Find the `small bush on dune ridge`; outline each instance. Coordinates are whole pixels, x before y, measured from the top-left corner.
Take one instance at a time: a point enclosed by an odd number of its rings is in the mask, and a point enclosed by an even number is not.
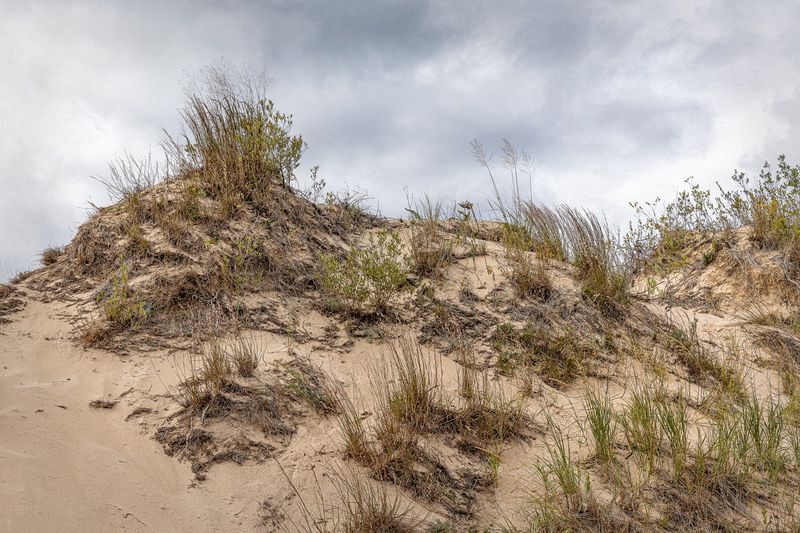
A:
[[[767,247],[776,248],[789,244],[795,244],[800,236],[800,166],[792,166],[786,162],[785,156],[781,155],[778,159],[776,168],[765,162],[757,179],[752,182],[744,172],[735,172],[732,179],[739,189],[729,191],[721,190],[721,197],[718,205],[727,222],[736,225],[751,225],[753,229],[753,239]]]
[[[625,240],[629,260],[636,270],[655,267],[670,269],[685,263],[681,255],[691,235],[726,230],[749,225],[752,230],[752,240],[765,248],[785,250],[787,276],[797,277],[800,266],[800,166],[791,166],[781,154],[775,167],[765,162],[757,178],[751,180],[744,172],[736,171],[732,177],[734,188],[727,190],[718,184],[719,195],[715,197],[695,184],[683,191],[671,202],[662,205],[660,199],[644,204],[632,203],[639,219],[631,224]]]
[[[635,271],[640,271],[644,265],[650,265],[666,271],[685,264],[686,260],[684,253],[693,233],[721,229],[719,217],[713,213],[714,206],[709,191],[704,191],[696,184],[691,184],[691,180],[686,180],[690,185],[688,190],[681,191],[673,201],[663,206],[659,198],[643,204],[636,202],[631,203],[639,220],[629,225],[629,230],[625,237],[627,259]]]
[[[352,247],[343,259],[332,255],[324,255],[320,258],[321,266],[319,278],[323,294],[329,307],[334,310],[341,310],[349,314],[359,315],[378,314],[387,312],[393,300],[406,280],[406,273],[402,258],[402,249],[399,236],[393,232],[382,231],[374,235],[370,235],[370,246],[365,248]]]

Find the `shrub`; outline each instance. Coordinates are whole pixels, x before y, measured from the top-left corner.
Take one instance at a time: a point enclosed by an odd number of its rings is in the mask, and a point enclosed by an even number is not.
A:
[[[129,277],[129,268],[127,264],[123,264],[112,278],[110,287],[105,292],[98,295],[96,301],[109,321],[120,326],[137,328],[150,316],[150,306],[139,293],[130,287],[128,283]]]
[[[701,189],[695,184],[683,191],[672,201],[662,205],[659,199],[643,205],[632,203],[638,219],[630,225],[625,241],[628,260],[636,271],[654,267],[666,272],[685,263],[684,251],[692,235],[725,230],[743,226],[751,226],[753,241],[766,248],[785,250],[790,275],[797,276],[800,265],[800,166],[791,166],[781,154],[775,168],[765,162],[757,178],[751,180],[744,172],[735,171],[731,179],[735,186],[728,190],[718,184],[719,195],[713,198],[710,191]]]
[[[637,202],[631,203],[637,219],[629,224],[629,230],[625,238],[627,260],[634,271],[640,271],[646,266],[656,267],[665,272],[686,264],[685,251],[692,234],[722,228],[709,191],[703,190],[696,184],[691,184],[691,178],[685,181],[690,185],[688,190],[681,191],[673,201],[663,204],[660,198],[641,204]]]
[[[792,166],[786,162],[785,156],[780,155],[774,170],[769,163],[765,162],[758,177],[753,181],[743,172],[735,171],[731,179],[738,188],[727,192],[720,187],[721,196],[719,204],[721,213],[732,224],[753,226],[753,239],[767,247],[776,248],[797,239],[800,226],[800,166]]]
[[[332,255],[322,255],[319,279],[324,294],[331,308],[353,314],[384,314],[406,280],[406,273],[402,258],[402,249],[399,236],[393,232],[382,231],[374,235],[370,235],[370,246],[363,248],[353,247],[343,259]]]

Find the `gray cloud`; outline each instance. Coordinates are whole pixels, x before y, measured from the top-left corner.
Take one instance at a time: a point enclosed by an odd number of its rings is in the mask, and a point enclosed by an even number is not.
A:
[[[604,210],[612,221],[622,224],[630,214],[627,201],[669,195],[690,174],[705,186],[728,176],[734,167],[750,169],[781,152],[794,159],[800,156],[797,127],[800,117],[800,36],[792,26],[800,14],[797,3],[786,0],[755,11],[749,2],[396,2],[139,2],[20,3],[2,0],[0,31],[0,278],[34,265],[36,253],[49,244],[66,243],[85,216],[86,201],[106,202],[105,192],[89,176],[104,173],[107,162],[126,148],[138,154],[157,147],[162,128],[177,129],[182,80],[219,59],[265,71],[274,81],[271,93],[281,109],[294,113],[296,129],[310,144],[305,167],[317,163],[332,188],[346,183],[367,188],[386,214],[402,214],[404,190],[482,201],[489,193],[483,171],[472,161],[468,142],[475,136],[493,147],[504,136],[531,153],[537,161],[533,195],[546,202],[567,202]]]

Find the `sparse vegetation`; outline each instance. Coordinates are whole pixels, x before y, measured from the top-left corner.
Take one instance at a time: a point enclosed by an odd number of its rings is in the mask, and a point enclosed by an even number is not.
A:
[[[321,370],[307,357],[295,356],[291,361],[282,365],[287,374],[286,382],[289,389],[292,393],[306,402],[319,412],[325,415],[336,414],[340,408],[335,387]]]
[[[510,374],[516,365],[533,365],[545,381],[552,386],[560,387],[566,385],[586,369],[595,350],[594,346],[582,340],[572,331],[558,332],[531,322],[518,329],[513,323],[504,323],[497,325],[492,337],[494,349],[499,352],[498,359],[499,369]]]
[[[742,397],[744,388],[742,375],[730,362],[726,362],[711,350],[699,337],[697,319],[690,320],[687,316],[676,320],[671,318],[668,326],[669,332],[666,337],[666,346],[688,370],[690,378],[696,381],[710,378],[714,380],[726,390],[736,396]]]
[[[444,475],[438,462],[420,443],[427,435],[450,434],[459,439],[461,445],[485,457],[487,484],[494,478],[499,461],[498,455],[491,450],[495,444],[521,434],[525,421],[521,400],[507,399],[500,389],[489,385],[486,374],[464,367],[459,386],[461,403],[445,395],[436,355],[426,353],[413,341],[404,337],[393,349],[387,360],[389,366],[382,372],[374,424],[369,432],[349,400],[345,398],[340,403],[339,424],[343,439],[345,455],[368,467],[376,479],[391,481],[410,490],[416,495],[457,509],[455,490],[465,483],[473,490],[475,481],[460,481],[451,474]]]
[[[501,442],[511,437],[519,436],[525,423],[522,398],[517,396],[512,397],[505,392],[500,385],[491,382],[487,372],[477,370],[473,357],[468,356],[462,364],[459,376],[459,393],[465,403],[457,413],[456,420],[459,432],[464,438],[480,448],[485,443],[494,443]],[[489,453],[489,460],[496,460],[495,454]]]
[[[367,480],[360,479],[355,475],[335,477],[334,482],[342,499],[342,506],[340,511],[339,530],[346,533],[370,533],[374,532],[389,533],[413,533],[420,524],[418,520],[412,520],[408,506],[403,504],[399,498],[390,496],[385,487],[381,486],[376,487]]]

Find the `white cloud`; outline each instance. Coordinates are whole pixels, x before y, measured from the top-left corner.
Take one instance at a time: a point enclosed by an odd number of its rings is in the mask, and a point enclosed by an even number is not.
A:
[[[104,191],[88,177],[103,172],[107,162],[125,147],[136,153],[157,146],[161,129],[175,130],[183,76],[221,59],[262,69],[275,80],[273,96],[281,109],[294,113],[296,128],[308,140],[307,164],[318,164],[329,183],[366,186],[387,214],[402,213],[404,187],[479,201],[489,196],[483,172],[471,159],[469,141],[476,136],[491,145],[505,136],[530,152],[538,163],[534,192],[546,202],[566,202],[603,210],[618,224],[628,216],[627,201],[671,194],[689,174],[706,186],[727,177],[735,167],[757,170],[761,160],[784,152],[792,161],[800,157],[797,126],[800,121],[800,34],[794,30],[800,6],[789,0],[754,9],[751,2],[433,2],[275,2],[221,4],[188,2],[5,3],[0,32],[0,276],[34,265],[36,252],[48,245],[67,242],[84,215],[85,200],[103,201]]]

